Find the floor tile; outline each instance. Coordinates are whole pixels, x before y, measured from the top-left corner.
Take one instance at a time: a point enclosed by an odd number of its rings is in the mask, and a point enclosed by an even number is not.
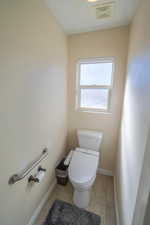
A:
[[[89,206],[87,210],[95,213],[101,216],[101,225],[116,225],[116,220],[114,202],[114,196],[113,181],[113,177],[106,176],[97,174],[97,176],[91,192],[91,200]],[[42,225],[48,213],[51,206],[55,200],[55,199],[59,199],[73,204],[73,190],[72,186],[69,182],[66,186],[56,185],[56,187],[47,201],[44,206],[39,215],[35,224],[36,225]]]

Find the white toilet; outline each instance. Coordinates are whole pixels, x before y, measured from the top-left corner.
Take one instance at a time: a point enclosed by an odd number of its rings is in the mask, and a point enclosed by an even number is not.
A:
[[[77,147],[73,153],[71,161],[68,170],[70,182],[71,182],[74,188],[74,195],[73,200],[75,204],[76,205],[81,208],[87,208],[89,204],[90,198],[90,191],[95,180],[99,161],[99,157],[100,153],[99,154],[102,137],[103,136],[101,132],[92,131],[88,130],[78,130],[77,133],[78,140],[79,144],[79,148],[78,149]]]

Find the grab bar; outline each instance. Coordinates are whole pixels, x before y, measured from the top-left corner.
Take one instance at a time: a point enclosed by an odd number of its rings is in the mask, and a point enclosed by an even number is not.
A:
[[[21,180],[27,176],[42,160],[47,157],[48,153],[48,149],[46,148],[44,149],[43,149],[42,153],[33,161],[28,164],[28,165],[24,170],[17,174],[12,175],[9,179],[8,184],[10,184],[10,185],[15,183],[20,180]]]

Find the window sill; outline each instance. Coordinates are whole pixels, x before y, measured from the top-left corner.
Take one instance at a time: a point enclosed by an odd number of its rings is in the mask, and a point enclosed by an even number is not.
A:
[[[79,109],[77,109],[74,111],[81,113],[88,113],[92,114],[90,113],[95,114],[103,114],[110,115],[113,113],[110,111],[100,111],[92,110],[88,109],[90,110],[84,109],[86,110],[81,109],[83,110]]]

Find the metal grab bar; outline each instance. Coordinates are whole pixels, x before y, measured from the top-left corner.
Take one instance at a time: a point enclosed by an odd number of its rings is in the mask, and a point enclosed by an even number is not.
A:
[[[28,164],[28,166],[21,172],[17,174],[12,175],[9,179],[8,184],[10,184],[10,185],[15,183],[20,180],[21,180],[27,176],[42,160],[47,157],[48,153],[48,149],[46,147],[42,152],[39,157],[36,157],[38,158]]]

